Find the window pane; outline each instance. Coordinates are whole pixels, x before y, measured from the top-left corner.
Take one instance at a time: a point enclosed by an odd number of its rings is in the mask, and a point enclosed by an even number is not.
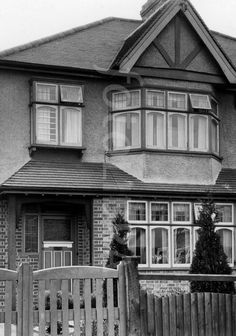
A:
[[[113,121],[114,119],[113,130],[114,130],[113,135],[114,145],[114,149],[120,149],[128,147],[130,148],[134,147],[139,147],[140,145],[140,114],[138,113],[125,113],[123,114],[115,115]]]
[[[61,87],[60,85],[61,93],[61,101],[69,102],[82,103],[83,101],[82,92],[82,88],[79,86],[66,86],[62,85]]]
[[[68,108],[65,108],[61,109],[61,121],[62,135],[61,133],[62,139],[62,143],[65,144],[77,145],[81,145],[81,135],[82,131],[81,118],[81,110],[79,109]]]
[[[189,222],[190,220],[190,204],[174,203],[173,206],[173,221],[178,222]]]
[[[152,203],[151,206],[151,221],[166,222],[169,220],[168,211],[169,209],[168,204],[162,203]]]
[[[216,121],[214,120],[212,120],[211,133],[211,137],[212,151],[216,153],[218,153],[219,149],[218,148],[218,125]]]
[[[129,91],[125,92],[115,93],[113,95],[112,107],[113,105],[113,110],[120,110],[128,108],[137,107],[141,106],[140,105],[140,91]]]
[[[232,212],[233,208],[232,205],[230,205],[216,204],[216,208],[218,212],[219,220],[222,223],[232,223]]]
[[[147,139],[147,146],[151,147],[160,148],[165,148],[166,139],[166,130],[165,119],[165,115],[157,112],[148,112],[147,115],[146,129]]]
[[[57,102],[57,86],[55,85],[45,84],[41,84],[37,83],[36,86],[36,100],[40,102]]]
[[[26,215],[25,218],[25,252],[28,253],[37,253],[38,251],[38,216],[36,215]]]
[[[174,229],[174,264],[189,264],[190,262],[190,230],[185,228],[177,228],[179,229]]]
[[[128,202],[129,212],[129,216],[128,220],[131,221],[146,221],[146,205],[145,203],[131,202],[129,204]]]
[[[151,107],[164,108],[165,106],[165,93],[160,91],[156,91],[148,90],[146,94],[147,104],[147,105]]]
[[[185,94],[181,93],[168,93],[168,108],[173,109],[186,110],[187,108],[187,96]]]
[[[219,233],[221,243],[223,247],[224,251],[228,258],[228,262],[231,263],[233,262],[232,257],[232,234],[233,234],[231,230],[227,229],[221,229],[217,230],[218,235]]]
[[[190,137],[191,141],[190,145],[191,149],[196,150],[207,150],[208,148],[208,128],[207,117],[201,116],[191,116],[190,119],[190,133],[191,131]]]
[[[37,106],[36,109],[36,142],[39,143],[57,143],[57,109],[53,107],[49,106]]]
[[[169,262],[169,253],[168,234],[168,230],[166,229],[161,228],[157,228],[152,230],[152,264],[168,264]]]
[[[44,241],[70,241],[71,239],[71,223],[70,219],[64,219],[54,218],[50,219],[45,217],[44,222],[44,238],[43,236]]]
[[[146,264],[146,230],[142,228],[132,228],[129,237],[129,247],[131,251],[132,251],[134,256],[138,257],[138,263],[141,264]]]
[[[186,116],[177,114],[173,114],[169,115],[169,146],[170,148],[181,149],[186,149]]]
[[[194,94],[190,94],[190,99],[192,107],[192,108],[197,109],[211,109],[211,106],[209,98],[207,95]]]
[[[212,112],[216,115],[218,115],[218,106],[217,102],[213,99],[211,99],[211,108]]]

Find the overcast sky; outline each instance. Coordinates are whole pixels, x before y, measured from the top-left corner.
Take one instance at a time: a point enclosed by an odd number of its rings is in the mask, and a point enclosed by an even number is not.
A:
[[[139,13],[142,6],[147,0],[0,0],[0,51],[63,31],[110,16],[124,17],[134,19],[140,19]],[[236,37],[236,21],[235,17],[236,9],[236,0],[192,0],[192,3],[210,29],[229,35]]]

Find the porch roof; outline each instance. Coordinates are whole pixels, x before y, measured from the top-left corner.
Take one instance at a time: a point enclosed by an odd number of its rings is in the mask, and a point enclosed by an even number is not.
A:
[[[182,194],[195,195],[212,194],[227,195],[236,194],[236,169],[223,169],[219,175],[215,185],[172,184],[156,183],[145,183],[115,166],[107,163],[89,163],[89,162],[75,163],[48,162],[32,160],[27,163],[1,185],[0,189],[2,193],[14,192],[57,193],[64,193],[68,194],[79,193],[87,193],[94,194],[98,193],[127,194],[152,194],[156,195],[167,194]]]

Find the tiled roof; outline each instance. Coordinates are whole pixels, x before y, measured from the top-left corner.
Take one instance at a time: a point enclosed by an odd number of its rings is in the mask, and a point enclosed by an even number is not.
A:
[[[57,192],[75,193],[78,192],[88,192],[93,193],[100,192],[153,194],[184,193],[190,195],[199,195],[212,193],[221,194],[232,194],[236,193],[236,170],[230,169],[223,169],[219,175],[218,179],[215,185],[170,184],[158,183],[145,183],[111,164],[103,163],[89,163],[85,162],[79,163],[70,163],[50,162],[31,160],[5,182],[0,187],[2,191],[24,191]]]
[[[48,65],[70,67],[74,67],[83,69],[102,70],[107,70],[118,51],[129,34],[135,30],[139,26],[142,21],[117,18],[112,17],[73,29],[45,38],[14,48],[0,52],[0,60],[7,60],[30,63]]]

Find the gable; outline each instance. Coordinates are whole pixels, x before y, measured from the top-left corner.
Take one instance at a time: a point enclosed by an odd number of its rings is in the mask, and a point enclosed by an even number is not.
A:
[[[214,75],[221,75],[222,71],[217,63],[190,24],[182,14],[177,14],[153,41],[147,49],[143,53],[136,63],[134,67],[161,68],[172,68],[192,71]]]

